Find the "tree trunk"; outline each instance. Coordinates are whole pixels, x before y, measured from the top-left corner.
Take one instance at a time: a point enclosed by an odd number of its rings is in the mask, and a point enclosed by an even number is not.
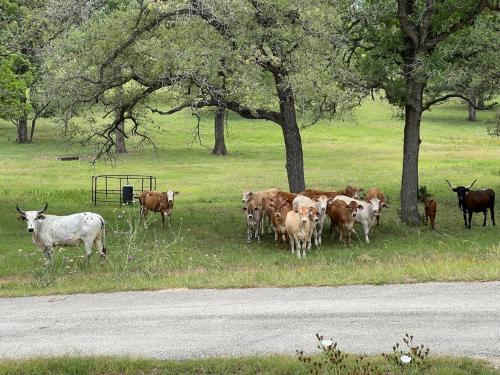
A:
[[[286,155],[286,168],[290,192],[297,193],[305,190],[304,166],[302,145],[300,132],[297,124],[293,92],[292,88],[283,80],[281,76],[276,75],[275,79],[277,86],[277,91],[280,102],[280,110],[282,121],[281,125],[285,143]]]
[[[17,132],[17,140],[16,138],[17,143],[24,144],[29,143],[28,130],[28,114],[24,110],[22,116],[18,119],[16,124]],[[27,102],[27,98],[24,94],[21,99],[21,102],[24,106]]]
[[[38,117],[36,116],[34,116],[31,122],[31,129],[29,137],[29,142],[31,143],[33,142],[33,138],[35,129],[36,123]]]
[[[477,106],[479,109],[484,110],[485,108],[485,102],[483,97],[479,97],[477,102]]]
[[[17,140],[16,138],[17,143],[24,144],[29,143],[28,130],[28,121],[27,114],[23,114],[21,118],[18,119],[17,124]]]
[[[472,105],[469,102],[468,107],[468,112],[469,112],[468,116],[468,120],[471,121],[476,121],[476,108]],[[470,100],[471,100],[473,104],[477,107],[478,100],[477,99],[475,96],[471,96]]]
[[[403,166],[401,190],[400,194],[401,202],[401,218],[404,223],[410,225],[419,225],[419,216],[417,203],[418,181],[418,166],[420,139],[420,131],[422,102],[423,84],[415,82],[410,83],[409,98],[409,103],[405,107],[404,149],[403,152]]]
[[[212,154],[222,156],[224,156],[228,154],[225,143],[224,134],[225,108],[218,108],[215,115],[215,126],[214,130],[215,136],[215,142]]]
[[[115,129],[115,151],[120,154],[127,153],[125,141],[124,126],[124,122],[120,122]]]

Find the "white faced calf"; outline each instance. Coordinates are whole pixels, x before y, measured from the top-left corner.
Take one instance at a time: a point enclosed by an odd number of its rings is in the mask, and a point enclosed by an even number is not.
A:
[[[100,215],[89,212],[75,214],[66,216],[44,215],[48,205],[47,203],[42,210],[36,211],[23,211],[16,205],[17,211],[22,215],[18,218],[27,222],[28,231],[32,233],[32,241],[39,249],[43,251],[46,258],[51,260],[54,246],[76,246],[83,243],[85,247],[85,251],[87,259],[91,256],[93,244],[95,245],[101,257],[105,257],[106,251],[104,243],[105,235],[105,221]]]
[[[242,208],[246,215],[247,231],[247,243],[250,243],[254,236],[260,244],[260,230],[262,218],[262,209],[259,207],[252,204],[248,204],[247,206]]]

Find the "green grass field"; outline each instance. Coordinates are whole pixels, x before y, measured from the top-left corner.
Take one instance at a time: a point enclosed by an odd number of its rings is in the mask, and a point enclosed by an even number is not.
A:
[[[0,186],[2,197],[0,208],[0,295],[5,296],[142,289],[318,285],[367,284],[460,280],[475,281],[500,279],[500,227],[482,226],[482,214],[474,216],[472,230],[465,230],[455,194],[450,191],[444,180],[448,178],[455,184],[467,184],[477,178],[476,188],[490,187],[499,192],[499,140],[488,136],[485,128],[492,113],[480,112],[476,123],[466,122],[466,107],[458,102],[441,106],[424,115],[420,161],[420,185],[426,185],[438,200],[437,231],[431,231],[428,227],[408,228],[401,224],[398,215],[403,133],[402,120],[393,116],[392,109],[384,103],[368,101],[348,120],[330,123],[324,122],[302,130],[307,187],[335,190],[349,184],[365,188],[377,186],[389,197],[390,208],[384,211],[380,226],[372,230],[370,245],[356,240],[351,248],[327,239],[321,249],[310,252],[306,260],[298,260],[286,249],[278,249],[270,235],[261,243],[246,244],[244,217],[241,209],[241,190],[274,187],[287,188],[281,130],[274,124],[263,121],[251,121],[231,116],[226,141],[230,155],[226,157],[211,156],[213,115],[204,115],[201,125],[203,147],[192,143],[196,118],[188,113],[167,117],[155,117],[149,127],[158,148],[135,148],[133,139],[128,146],[130,153],[115,160],[91,164],[93,149],[85,148],[62,138],[60,129],[47,120],[40,120],[33,145],[15,145],[15,129],[10,123],[0,122]],[[84,211],[92,211],[102,214],[108,222],[106,239],[109,261],[101,262],[95,254],[90,262],[83,261],[84,248],[63,248],[56,251],[54,264],[44,267],[41,254],[32,243],[25,222],[17,221],[16,202],[25,209],[41,208],[47,200],[50,214],[66,214]],[[92,174],[152,174],[158,177],[158,191],[173,187],[182,193],[177,197],[172,228],[161,228],[159,215],[152,218],[146,230],[140,221],[137,207],[121,207],[116,204],[91,205],[91,178]],[[84,158],[79,161],[58,161],[57,156],[77,154]]]
[[[20,374],[27,375],[48,375],[63,374],[67,375],[92,374],[121,375],[198,374],[236,374],[240,375],[249,374],[291,375],[310,374],[309,368],[300,362],[296,358],[283,356],[271,356],[267,357],[227,358],[219,358],[200,360],[189,360],[183,361],[106,357],[71,357],[37,358],[18,361],[0,360],[0,375]],[[390,373],[440,375],[498,375],[500,372],[485,362],[461,358],[444,358],[431,358],[425,368],[404,368],[397,372],[387,372]],[[378,365],[382,369],[389,370],[380,357],[367,357],[364,362]],[[347,371],[341,371],[340,374],[351,373]]]

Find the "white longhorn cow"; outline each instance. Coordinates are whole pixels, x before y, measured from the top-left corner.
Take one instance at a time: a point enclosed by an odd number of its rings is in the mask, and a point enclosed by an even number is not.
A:
[[[37,211],[22,211],[17,204],[16,209],[21,215],[18,219],[27,221],[28,231],[32,233],[32,241],[39,249],[43,251],[46,258],[51,260],[54,246],[77,246],[83,242],[87,259],[91,256],[94,243],[101,257],[106,257],[105,238],[105,221],[99,214],[88,212],[74,214],[65,216],[47,215],[42,214],[47,210],[48,204],[46,203],[44,209]]]

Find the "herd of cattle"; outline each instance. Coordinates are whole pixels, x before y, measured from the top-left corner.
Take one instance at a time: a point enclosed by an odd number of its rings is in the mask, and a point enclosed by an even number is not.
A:
[[[331,225],[330,230],[332,239],[337,229],[341,241],[351,243],[351,236],[355,220],[362,224],[366,242],[370,243],[368,235],[371,227],[379,220],[382,209],[387,206],[384,195],[378,188],[372,188],[366,191],[363,202],[359,198],[359,194],[362,190],[348,185],[343,191],[322,191],[307,189],[299,194],[284,192],[276,188],[253,192],[249,191],[244,192],[242,200],[245,205],[242,210],[246,212],[247,226],[247,242],[251,242],[253,237],[259,242],[266,229],[271,233],[274,231],[276,243],[285,245],[289,242],[292,253],[296,253],[298,258],[304,258],[307,250],[311,249],[313,239],[316,247],[321,246],[322,240],[322,234],[326,216],[330,218]]]
[[[330,232],[332,239],[338,231],[340,241],[351,244],[354,222],[361,223],[364,231],[365,242],[369,243],[368,233],[375,223],[379,224],[381,212],[387,205],[384,194],[377,188],[367,189],[361,201],[359,194],[364,191],[348,185],[343,191],[322,191],[307,189],[299,194],[284,192],[276,188],[253,192],[248,190],[242,194],[247,223],[247,243],[254,238],[259,242],[266,229],[275,236],[275,241],[279,244],[290,244],[291,251],[301,258],[306,257],[306,251],[311,249],[313,239],[316,246],[321,246],[323,229],[327,215],[331,221]],[[28,231],[32,233],[32,242],[43,251],[47,259],[51,259],[54,246],[75,246],[84,243],[87,259],[91,256],[94,244],[102,258],[106,257],[105,238],[105,221],[100,214],[85,212],[65,216],[45,215],[48,203],[40,210],[24,211],[16,204],[16,209],[20,214],[19,219],[27,222]],[[486,225],[487,210],[490,209],[492,225],[495,225],[494,215],[495,193],[491,188],[475,191],[469,190],[476,181],[466,186],[455,186],[446,180],[452,190],[457,193],[459,207],[463,214],[465,227],[470,229],[472,214],[476,212],[484,212],[483,226]],[[144,191],[138,196],[141,216],[146,219],[149,212],[160,213],[163,225],[166,216],[171,223],[171,217],[174,206],[174,197],[180,192],[172,190],[166,192]],[[434,230],[437,204],[434,198],[426,198],[425,203],[425,224],[429,220]]]
[[[321,246],[323,229],[326,217],[330,219],[330,235],[333,240],[337,230],[339,234],[339,240],[350,245],[355,222],[360,223],[363,228],[365,240],[369,244],[369,232],[376,222],[379,226],[380,216],[383,208],[388,207],[384,195],[379,188],[370,188],[366,192],[362,201],[358,194],[364,190],[348,186],[342,191],[321,191],[308,189],[298,194],[285,192],[275,188],[259,191],[244,191],[242,201],[246,205],[241,209],[246,213],[247,237],[248,244],[254,237],[259,243],[267,228],[269,234],[274,232],[275,240],[280,246],[290,244],[291,252],[303,259],[306,255],[306,251],[311,249],[313,240],[316,247]],[[485,189],[477,191],[469,191],[475,182],[466,186],[455,186],[446,180],[452,190],[457,193],[459,207],[463,214],[466,228],[470,229],[472,214],[476,212],[484,212],[484,227],[486,224],[487,210],[490,209],[492,225],[495,225],[494,214],[495,192],[491,189]],[[434,230],[437,207],[436,200],[427,196],[424,200],[425,210],[425,224],[429,222]]]

